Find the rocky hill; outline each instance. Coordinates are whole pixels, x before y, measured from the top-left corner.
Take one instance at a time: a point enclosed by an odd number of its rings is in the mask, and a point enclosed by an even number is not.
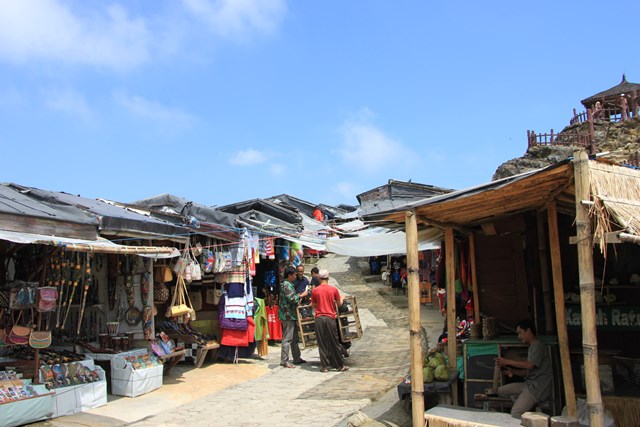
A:
[[[528,149],[524,156],[510,160],[499,166],[493,176],[493,180],[500,179],[547,166],[572,156],[576,147],[570,143],[575,140],[575,134],[588,135],[588,123],[584,122],[566,127],[558,136],[556,145],[537,145]],[[635,117],[626,121],[614,123],[606,121],[599,121],[594,123],[595,139],[596,146],[599,153],[609,152],[606,157],[613,162],[618,164],[627,163],[631,154],[640,152],[640,117]]]

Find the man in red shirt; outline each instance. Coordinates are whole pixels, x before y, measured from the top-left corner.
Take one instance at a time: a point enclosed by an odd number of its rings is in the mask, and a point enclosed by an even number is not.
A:
[[[329,275],[328,271],[323,269],[319,273],[320,284],[314,290],[311,296],[311,301],[315,311],[315,328],[319,351],[320,359],[322,366],[321,372],[328,372],[330,368],[334,368],[339,371],[345,371],[349,369],[343,363],[341,346],[338,339],[338,332],[336,322],[336,312],[335,303],[337,302],[339,307],[343,304],[344,298],[334,286],[329,285]]]

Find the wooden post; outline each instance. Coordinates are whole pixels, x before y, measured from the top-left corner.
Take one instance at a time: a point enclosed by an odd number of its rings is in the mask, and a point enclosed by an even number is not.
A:
[[[457,370],[457,358],[456,319],[455,288],[455,279],[454,232],[452,227],[445,228],[446,272],[447,324],[447,351],[450,369]],[[457,406],[457,382],[452,385],[453,404]]]
[[[544,226],[542,214],[538,211],[537,216],[537,227],[539,260],[540,264],[541,286],[542,290],[545,318],[545,332],[549,335],[553,329],[553,317],[551,303],[551,297],[548,266],[548,252],[546,242],[547,240],[544,231]]]
[[[553,129],[551,129],[550,134],[550,145],[555,145],[554,140],[554,133]]]
[[[556,317],[556,324],[560,354],[565,400],[569,417],[577,417],[577,410],[575,392],[570,360],[570,356],[565,312],[563,279],[562,276],[562,264],[558,228],[556,202],[550,202],[547,207],[547,211],[549,231],[549,243],[550,249],[554,294]]]
[[[591,109],[587,109],[587,117],[589,133],[589,144],[588,148],[590,154],[594,154],[597,152],[597,148],[595,142],[595,137],[594,122],[593,118],[592,111]]]
[[[476,262],[475,251],[475,238],[472,232],[469,236],[470,259],[471,269],[471,279],[473,287],[473,293],[474,315],[474,321],[478,326],[480,323],[480,315],[479,296],[479,292],[477,280]]]
[[[420,302],[418,248],[418,236],[417,223],[415,211],[407,211],[405,215],[406,244],[407,260],[407,271],[410,337],[411,376],[412,398],[412,423],[414,427],[422,427],[424,424],[424,380],[422,368],[422,332],[420,314]]]
[[[582,337],[587,401],[590,417],[590,426],[595,427],[602,427],[604,423],[604,414],[600,388],[596,327],[595,293],[593,263],[593,252],[591,224],[587,209],[581,202],[590,200],[589,186],[590,184],[589,161],[585,150],[574,152],[574,167],[576,214],[577,244],[582,328]]]

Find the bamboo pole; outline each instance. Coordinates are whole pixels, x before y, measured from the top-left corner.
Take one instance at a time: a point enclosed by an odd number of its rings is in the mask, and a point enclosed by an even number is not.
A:
[[[455,283],[455,274],[454,237],[453,228],[447,227],[445,230],[446,286],[447,310],[447,350],[449,362],[449,368],[457,371],[456,324]],[[452,386],[453,404],[457,406],[457,381]]]
[[[475,251],[475,237],[472,232],[469,236],[470,259],[471,269],[471,276],[473,287],[474,320],[477,325],[479,325],[481,321],[480,317],[479,292],[477,280],[476,260]]]
[[[407,264],[408,299],[409,309],[410,343],[412,402],[412,415],[413,427],[422,427],[424,424],[424,380],[422,368],[422,332],[420,314],[420,302],[418,248],[418,236],[417,223],[415,211],[407,211],[405,217]]]
[[[553,319],[551,301],[551,292],[549,280],[548,261],[548,252],[546,243],[547,241],[544,230],[543,216],[541,212],[537,212],[537,225],[538,245],[540,268],[541,282],[545,319],[545,331],[547,334],[551,334],[553,327],[552,321]]]
[[[562,265],[557,218],[557,210],[555,202],[550,202],[547,207],[547,211],[549,232],[549,239],[555,306],[556,318],[556,324],[560,354],[565,399],[569,417],[577,417],[577,410],[575,392],[571,366],[565,311],[564,296],[564,288],[562,274]]]
[[[596,314],[594,293],[595,294],[593,263],[593,249],[590,219],[586,208],[581,202],[590,200],[590,178],[588,157],[584,149],[574,153],[574,166],[576,218],[578,262],[579,273],[582,328],[582,337],[587,397],[587,403],[589,410],[591,427],[602,427],[604,423],[603,403],[601,397],[598,358],[598,351],[595,318]]]

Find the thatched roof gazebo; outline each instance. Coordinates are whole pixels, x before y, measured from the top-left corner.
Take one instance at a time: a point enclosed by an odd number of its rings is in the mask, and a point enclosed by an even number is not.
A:
[[[607,119],[615,121],[624,120],[631,116],[638,116],[638,105],[637,98],[640,91],[640,84],[628,82],[625,75],[623,74],[621,83],[613,87],[582,100],[581,102],[586,109],[592,111],[594,119]]]
[[[623,74],[621,83],[613,87],[582,100],[581,102],[586,109],[591,108],[597,101],[601,101],[604,104],[608,104],[615,105],[618,99],[622,95],[630,95],[635,91],[640,92],[640,84],[628,82],[625,75]]]

